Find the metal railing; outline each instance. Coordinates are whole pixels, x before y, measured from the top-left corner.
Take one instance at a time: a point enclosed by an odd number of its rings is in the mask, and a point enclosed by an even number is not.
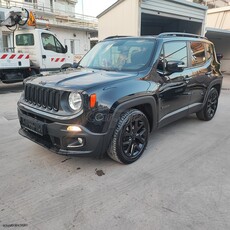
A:
[[[0,7],[8,8],[13,7],[25,8],[34,12],[35,12],[36,18],[37,20],[38,18],[38,23],[46,20],[48,24],[52,24],[57,25],[63,24],[67,26],[74,27],[82,28],[86,29],[97,30],[98,26],[98,20],[94,17],[86,15],[76,13],[67,9],[60,9],[57,7],[58,2],[54,2],[52,7],[48,7],[43,4],[45,3],[39,4],[40,3],[35,3],[23,2],[15,0],[0,0]],[[67,4],[65,7],[67,8]],[[46,15],[45,17],[43,16]]]
[[[193,2],[208,6],[208,8],[217,8],[225,6],[229,6],[230,4],[230,0],[193,0]]]

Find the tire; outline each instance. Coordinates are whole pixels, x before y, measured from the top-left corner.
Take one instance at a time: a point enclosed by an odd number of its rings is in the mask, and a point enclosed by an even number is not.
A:
[[[148,120],[144,114],[140,111],[136,109],[132,109],[124,113],[119,119],[113,135],[113,137],[107,152],[110,158],[120,163],[126,164],[130,164],[134,162],[140,158],[144,151],[146,147],[148,142],[149,130],[149,124]]]
[[[212,87],[208,94],[207,100],[204,106],[200,111],[196,113],[198,119],[202,120],[207,121],[211,120],[214,116],[216,112],[218,104],[218,99],[219,95],[217,89]]]

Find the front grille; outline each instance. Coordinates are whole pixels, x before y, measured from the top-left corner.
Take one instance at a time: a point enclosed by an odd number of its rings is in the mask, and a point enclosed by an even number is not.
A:
[[[29,84],[26,84],[25,87],[25,101],[29,103],[40,107],[47,108],[50,110],[54,110],[57,111],[59,110],[60,98],[60,91],[54,89],[44,88],[42,87]]]

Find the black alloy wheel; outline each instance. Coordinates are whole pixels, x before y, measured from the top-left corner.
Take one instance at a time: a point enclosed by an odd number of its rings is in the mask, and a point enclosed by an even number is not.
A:
[[[218,99],[219,95],[217,90],[215,89],[217,88],[212,88],[209,92],[207,100],[205,106],[204,105],[203,109],[196,113],[198,119],[202,120],[207,121],[211,120],[214,116],[216,112],[218,104]]]
[[[132,109],[124,113],[120,118],[116,127],[113,138],[108,151],[108,155],[113,159],[121,163],[128,164],[132,163],[141,157],[148,143],[149,127],[148,119],[146,117],[142,112],[136,109]]]

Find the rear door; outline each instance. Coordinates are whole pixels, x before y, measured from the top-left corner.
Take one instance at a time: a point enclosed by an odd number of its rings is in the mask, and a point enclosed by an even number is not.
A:
[[[204,97],[205,94],[210,81],[211,81],[213,55],[212,48],[211,44],[200,41],[192,41],[194,42],[189,42],[189,46],[191,73],[190,85],[189,86],[192,93],[191,96],[191,102],[189,106],[189,112],[191,113],[195,112],[201,108],[203,103]]]

